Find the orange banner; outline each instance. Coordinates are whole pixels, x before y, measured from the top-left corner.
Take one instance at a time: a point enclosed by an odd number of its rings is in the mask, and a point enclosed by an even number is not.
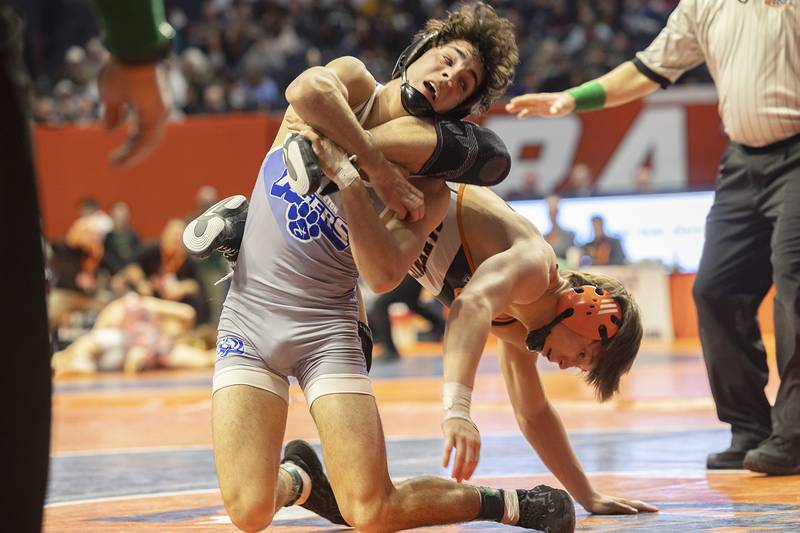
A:
[[[77,200],[87,196],[95,196],[106,210],[113,201],[123,200],[131,204],[132,226],[145,238],[156,237],[167,218],[184,216],[193,210],[195,193],[202,185],[214,185],[222,196],[251,192],[256,172],[278,128],[280,117],[258,114],[193,117],[169,124],[165,139],[150,158],[135,168],[119,168],[108,163],[108,153],[123,140],[122,132],[110,135],[95,127],[36,128],[35,135],[38,170],[46,236],[60,239],[77,214]],[[506,143],[514,160],[510,177],[495,189],[502,194],[520,187],[526,174],[535,173],[539,194],[569,190],[568,176],[575,164],[587,164],[596,194],[632,192],[637,169],[644,165],[650,166],[652,191],[672,191],[712,187],[726,139],[721,130],[713,91],[684,91],[672,89],[645,101],[611,109],[552,119],[539,118],[518,120],[498,107],[482,120],[484,125],[496,131]]]
[[[108,155],[125,138],[122,131],[111,136],[98,127],[37,127],[35,131],[36,159],[45,234],[52,239],[61,239],[77,214],[77,204],[80,199],[89,196],[96,198],[105,210],[114,201],[124,200],[131,206],[132,226],[144,239],[158,236],[167,218],[186,216],[195,209],[195,192],[203,185],[214,185],[222,197],[239,193],[250,194],[260,164],[276,133],[279,122],[273,117],[256,114],[195,117],[168,124],[164,140],[147,160],[132,168],[123,168],[109,164]]]

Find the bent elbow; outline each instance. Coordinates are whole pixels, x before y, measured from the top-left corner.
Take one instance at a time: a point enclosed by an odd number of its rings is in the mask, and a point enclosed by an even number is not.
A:
[[[303,106],[304,104],[319,98],[323,94],[337,89],[335,85],[328,74],[327,70],[323,67],[312,67],[304,72],[292,81],[286,89],[285,93],[285,97],[288,103],[294,107]]]
[[[491,319],[491,309],[489,303],[482,295],[465,291],[454,300],[451,306],[451,314],[464,314],[477,317],[481,314],[486,315]]]
[[[362,275],[364,280],[372,292],[379,294],[389,292],[398,286],[406,274],[406,271],[400,271],[397,269],[389,267],[371,272],[369,275]]]

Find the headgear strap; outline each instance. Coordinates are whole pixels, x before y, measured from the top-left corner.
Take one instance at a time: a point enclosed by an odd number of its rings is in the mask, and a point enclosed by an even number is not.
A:
[[[474,106],[481,98],[481,88],[476,88],[472,96],[453,109],[445,113],[437,113],[425,96],[408,82],[406,68],[428,50],[438,36],[438,33],[434,32],[425,35],[411,44],[400,54],[392,73],[392,79],[402,77],[401,94],[401,101],[404,108],[411,115],[421,117],[430,117],[439,116],[453,120],[458,120],[467,116],[471,113]]]
[[[590,340],[599,340],[603,344],[607,344],[617,332],[622,324],[622,313],[620,305],[614,298],[608,297],[603,289],[589,285],[584,285],[565,292],[560,296],[556,310],[558,314],[553,321],[543,327],[530,331],[526,338],[526,346],[531,351],[542,351],[547,337],[557,324],[564,320],[564,325],[574,332]]]

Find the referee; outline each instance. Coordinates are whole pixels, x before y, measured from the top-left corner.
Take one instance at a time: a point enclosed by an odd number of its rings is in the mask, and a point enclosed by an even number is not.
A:
[[[522,117],[530,115],[553,116],[625,104],[675,82],[686,71],[705,61],[719,93],[719,112],[730,142],[721,161],[714,202],[707,218],[704,249],[693,290],[698,316],[703,351],[719,419],[731,425],[732,439],[729,449],[708,455],[708,469],[747,469],[770,474],[800,474],[800,245],[800,0],[681,0],[664,28],[648,48],[602,77],[561,93],[528,94],[512,99],[506,109]],[[778,368],[781,384],[772,409],[764,392],[768,377],[766,354],[757,320],[757,309],[773,282],[776,287],[774,315]]]
[[[26,77],[22,63],[22,22],[7,0],[0,0],[0,251],[0,274],[4,282],[2,292],[5,310],[0,321],[0,336],[3,340],[3,370],[0,374],[0,466],[4,486],[0,500],[0,530],[18,533],[40,532],[47,484],[50,439],[51,391],[50,349],[45,298],[45,286],[39,210],[26,105]],[[165,20],[162,0],[95,0],[106,26],[106,41],[112,55],[99,81],[106,110],[105,125],[111,129],[121,123],[125,106],[134,108],[137,125],[128,141],[113,153],[112,160],[122,164],[133,163],[144,158],[160,139],[170,104],[155,64],[167,53],[172,30]]]

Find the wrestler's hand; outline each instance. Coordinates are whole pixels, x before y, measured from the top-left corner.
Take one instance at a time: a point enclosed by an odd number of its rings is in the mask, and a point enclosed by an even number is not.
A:
[[[523,118],[527,116],[562,116],[568,114],[574,110],[575,106],[575,101],[573,96],[565,92],[557,93],[530,93],[512,98],[506,106],[506,111],[517,114],[517,118]]]
[[[360,161],[356,164],[368,177],[376,192],[385,205],[397,214],[398,219],[413,222],[421,219],[424,215],[424,198],[421,192],[407,181],[409,174],[407,170],[386,160],[381,154],[369,161]],[[284,117],[284,123],[289,131],[300,133],[314,143],[307,131],[315,131],[289,108]],[[322,171],[332,179],[336,172],[335,168],[332,176],[323,166]],[[317,153],[318,158],[323,158]],[[319,136],[317,132],[313,134]]]
[[[380,161],[370,166],[362,165],[363,170],[367,173],[376,192],[385,205],[396,213],[398,219],[413,223],[424,216],[424,198],[422,192],[411,184],[408,180],[408,172],[403,168],[390,162],[383,157]]]
[[[343,184],[339,183],[337,175],[340,169],[345,165],[351,164],[347,154],[336,144],[328,138],[323,136],[308,125],[301,121],[296,124],[298,128],[296,131],[310,142],[319,162],[320,168],[325,175],[335,182],[341,189]]]
[[[449,463],[452,449],[456,449],[451,476],[459,483],[465,480],[469,480],[474,472],[479,460],[481,443],[479,431],[474,424],[466,420],[458,418],[451,418],[443,421],[444,444],[443,467],[447,468]]]
[[[110,159],[116,164],[132,165],[139,162],[149,155],[163,137],[164,128],[171,106],[171,97],[164,74],[157,64],[143,65],[124,65],[112,57],[104,67],[99,80],[100,95],[105,105],[103,120],[105,128],[112,131],[124,121],[126,109],[132,109],[134,122],[131,132],[124,144],[118,147],[112,152]]]
[[[642,501],[636,500],[630,500],[623,498],[595,493],[591,500],[582,506],[589,512],[595,514],[636,514],[639,512],[657,512],[658,508]]]

